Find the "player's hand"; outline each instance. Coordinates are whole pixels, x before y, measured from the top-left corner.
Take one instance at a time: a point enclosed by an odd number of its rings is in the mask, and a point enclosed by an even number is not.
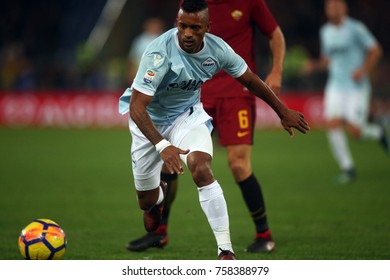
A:
[[[281,118],[281,123],[283,127],[290,135],[290,137],[294,137],[294,132],[291,128],[295,128],[302,133],[306,134],[306,132],[310,130],[310,128],[308,124],[304,118],[304,116],[302,113],[292,110],[288,110],[286,114]]]
[[[303,75],[307,76],[312,74],[315,70],[315,61],[310,59],[307,59],[303,62],[301,71]]]
[[[179,155],[181,154],[185,154],[189,153],[189,150],[183,150],[172,145],[171,145],[167,147],[162,151],[161,150],[160,156],[164,162],[165,165],[169,172],[169,173],[174,174],[184,174],[184,172],[182,162]]]
[[[365,74],[365,72],[363,68],[361,68],[357,69],[356,71],[354,71],[352,75],[354,80],[357,82],[360,82],[363,78]]]

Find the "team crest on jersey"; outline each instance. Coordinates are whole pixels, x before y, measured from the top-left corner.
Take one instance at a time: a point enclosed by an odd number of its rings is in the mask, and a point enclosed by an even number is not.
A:
[[[148,69],[145,74],[143,78],[143,81],[148,84],[152,83],[152,82],[154,79],[156,75],[156,73],[152,70]]]
[[[215,61],[211,58],[210,57],[208,58],[203,62],[202,63],[202,68],[208,72],[209,72],[215,68],[216,66],[216,65]]]
[[[239,10],[235,10],[231,13],[231,17],[232,16],[234,20],[238,21],[242,18],[243,14],[243,12]]]

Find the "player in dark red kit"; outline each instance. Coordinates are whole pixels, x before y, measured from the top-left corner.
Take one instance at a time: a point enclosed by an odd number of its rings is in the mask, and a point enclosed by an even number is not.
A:
[[[253,142],[253,132],[255,124],[255,97],[245,88],[233,78],[226,73],[222,71],[202,86],[201,100],[205,109],[209,115],[213,117],[213,124],[218,133],[220,144],[227,149],[229,167],[237,184],[240,188],[244,199],[256,228],[255,241],[245,250],[249,252],[272,252],[275,248],[275,244],[272,239],[267,220],[264,200],[260,184],[253,173],[251,166],[251,146]],[[281,86],[285,44],[283,33],[268,8],[264,0],[208,0],[211,28],[210,33],[218,36],[225,40],[247,63],[251,69],[256,70],[255,28],[259,29],[269,40],[269,44],[273,59],[272,68],[265,81],[275,93],[279,94]],[[129,243],[127,249],[134,251],[142,251],[150,247],[163,247],[168,243],[167,227],[170,207],[175,197],[177,186],[177,174],[162,173],[162,179],[168,183],[168,192],[165,202],[162,222],[157,230]]]

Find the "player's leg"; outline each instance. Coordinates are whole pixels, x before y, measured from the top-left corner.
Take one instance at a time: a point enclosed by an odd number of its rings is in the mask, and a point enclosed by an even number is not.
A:
[[[157,247],[162,248],[168,244],[168,223],[170,212],[171,206],[176,196],[177,189],[178,183],[178,174],[170,174],[163,165],[161,172],[161,180],[167,183],[166,199],[164,201],[164,206],[162,214],[162,220],[160,225],[155,232],[148,233],[141,237],[131,241],[128,243],[127,248],[132,251],[142,251],[147,249],[151,247]]]
[[[161,174],[161,180],[167,183],[167,190],[166,197],[164,203],[164,207],[162,215],[162,220],[160,225],[158,229],[157,228],[157,233],[161,235],[167,235],[168,227],[168,223],[170,214],[170,210],[173,203],[176,197],[177,190],[178,186],[178,175],[176,174],[170,174],[167,169],[166,171],[163,165],[163,168]]]
[[[130,241],[127,246],[127,249],[131,251],[143,251],[151,247],[155,247],[162,248],[167,245],[169,240],[168,235],[168,222],[170,211],[171,206],[175,198],[177,190],[178,176],[177,174],[171,174],[166,170],[164,173],[164,166],[163,164],[161,175],[161,181],[166,182],[166,190],[161,220],[160,224],[155,231],[149,232],[137,239]]]
[[[159,168],[155,168],[152,170],[149,169],[147,174],[145,173],[139,173],[139,168],[133,166],[134,174],[134,179],[137,196],[138,203],[140,207],[144,212],[144,224],[146,231],[151,232],[156,230],[161,221],[161,217],[166,188],[166,183],[160,180],[160,172]],[[149,159],[153,162],[152,156],[149,155]],[[136,163],[139,163],[144,160],[140,159]],[[135,162],[133,156],[133,163]],[[157,165],[162,165],[157,163]]]
[[[347,124],[347,128],[349,132],[355,139],[372,140],[376,141],[382,146],[386,153],[390,154],[390,150],[389,143],[386,131],[384,126],[380,124],[371,122],[370,124],[368,121],[369,111],[370,95],[368,90],[364,90],[362,91],[350,96],[348,102],[350,105],[348,109],[346,118]]]
[[[336,183],[344,184],[351,182],[356,179],[356,173],[353,160],[348,143],[348,140],[345,132],[343,126],[344,121],[337,118],[327,120],[327,136],[329,144],[330,149],[332,154],[339,166],[342,172],[335,178]]]
[[[218,104],[217,125],[221,145],[226,147],[229,167],[237,184],[240,189],[246,205],[251,215],[256,230],[255,241],[245,250],[248,252],[270,252],[275,249],[275,244],[272,240],[271,233],[267,221],[266,210],[264,198],[260,184],[252,170],[251,163],[251,146],[253,143],[253,137],[255,118],[255,101],[251,98],[237,98],[233,99],[224,99]]]
[[[200,205],[206,216],[210,226],[214,234],[217,244],[219,259],[235,259],[230,237],[228,212],[226,202],[221,187],[214,177],[211,168],[211,164],[213,149],[211,137],[208,129],[205,125],[201,125],[191,130],[184,138],[179,145],[180,149],[185,147],[191,151],[188,155],[182,156],[183,160],[189,168],[194,181],[198,188]]]
[[[375,123],[365,123],[362,128],[361,131],[361,138],[369,140],[373,140],[378,142],[382,147],[387,154],[390,155],[390,148],[389,137],[386,130],[385,126],[381,124]]]
[[[161,173],[161,180],[167,183],[167,188],[166,197],[164,201],[164,207],[162,215],[162,220],[160,225],[156,231],[156,234],[164,237],[163,242],[159,245],[165,246],[168,241],[168,222],[170,214],[170,210],[173,203],[176,197],[178,186],[178,174],[170,174],[167,168],[163,165]],[[214,110],[211,109],[206,112],[214,119]],[[209,102],[208,105],[213,107],[212,103]]]
[[[145,229],[149,232],[155,231],[161,221],[161,216],[166,188],[166,184],[160,180],[160,170],[161,172],[162,161],[158,153],[155,148],[136,127],[134,123],[131,120],[129,124],[132,137],[132,160],[134,180],[138,202],[141,209],[144,210],[144,221]]]
[[[251,150],[251,145],[232,145],[226,147],[227,150],[229,166],[234,178],[240,189],[245,203],[249,211],[256,230],[255,241],[245,250],[248,252],[272,252],[275,248],[275,243],[273,242],[267,219],[265,202],[261,186],[255,175],[252,171],[250,160]]]
[[[348,105],[347,99],[348,93],[330,89],[325,89],[324,110],[324,117],[326,121],[327,129],[327,137],[330,149],[331,152],[341,170],[341,174],[335,178],[335,182],[342,184],[355,180],[356,175],[353,158],[350,150],[347,137],[344,130],[344,121],[346,117],[346,113],[349,103]]]
[[[166,183],[162,181],[155,183],[155,178],[158,176],[154,176],[154,178],[149,178],[146,180],[135,179],[137,191],[137,199],[140,207],[144,212],[144,225],[147,232],[154,232],[160,224],[162,216],[163,204],[164,199],[166,190]],[[152,186],[151,184],[148,191],[143,183],[146,181],[153,182],[153,186],[157,184],[157,187],[150,189]]]

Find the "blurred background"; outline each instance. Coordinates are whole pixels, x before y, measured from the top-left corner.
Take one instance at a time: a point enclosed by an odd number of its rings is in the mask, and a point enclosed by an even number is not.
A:
[[[42,124],[45,120],[38,120],[35,111],[45,106],[46,98],[36,98],[37,95],[62,96],[79,96],[87,93],[94,96],[111,95],[117,97],[131,82],[129,56],[130,49],[135,40],[143,31],[145,20],[151,17],[158,17],[163,20],[166,29],[173,26],[179,0],[86,0],[82,1],[72,0],[0,0],[0,123],[8,125],[19,124]],[[327,73],[315,73],[307,77],[301,74],[303,62],[308,58],[316,58],[319,54],[318,28],[324,23],[323,1],[293,0],[286,7],[286,1],[278,0],[266,1],[284,32],[287,46],[283,86],[283,93],[288,104],[292,96],[308,96],[312,97],[309,101],[305,98],[292,106],[302,110],[314,106],[309,112],[309,120],[321,125],[321,95]],[[350,15],[364,22],[381,43],[384,50],[384,56],[372,77],[373,85],[373,116],[381,119],[389,123],[389,98],[390,80],[386,77],[390,70],[390,57],[387,52],[390,42],[387,28],[390,23],[385,12],[387,5],[386,0],[350,1]],[[269,68],[269,49],[267,41],[259,35],[258,64],[258,72],[263,78]],[[64,120],[58,120],[60,113],[48,114],[56,109],[43,109],[46,114],[46,121],[43,125],[64,124]],[[100,119],[114,118],[116,102],[107,98],[98,104],[107,104],[106,117],[100,115]],[[95,107],[86,109],[77,102],[77,113],[93,112]],[[262,121],[271,125],[276,121],[271,113],[271,118]],[[270,112],[262,108],[259,117]],[[82,125],[97,124],[95,120]],[[117,125],[121,121],[111,123],[106,126]],[[99,118],[93,115],[90,119]],[[87,103],[93,102],[87,98]],[[23,110],[26,106],[31,109]]]
[[[214,240],[206,223],[189,173],[182,177],[171,220],[170,247],[138,253],[128,252],[124,246],[129,241],[144,234],[142,214],[136,202],[131,170],[130,147],[131,141],[127,127],[127,116],[118,115],[118,98],[130,84],[137,62],[131,60],[138,55],[131,50],[133,45],[145,43],[148,38],[142,37],[146,20],[158,16],[168,29],[173,26],[179,0],[0,0],[0,156],[0,259],[21,259],[17,246],[17,238],[22,228],[35,218],[50,218],[62,225],[69,239],[66,259],[141,259],[215,259]],[[271,226],[278,248],[275,253],[260,256],[244,252],[253,231],[246,208],[227,166],[226,150],[215,144],[213,170],[224,189],[229,208],[233,242],[240,259],[328,259],[332,260],[349,259],[390,259],[390,187],[389,158],[378,144],[371,141],[351,142],[351,148],[356,156],[358,179],[353,185],[339,186],[331,180],[339,170],[331,155],[322,125],[322,100],[326,73],[304,76],[301,71],[305,59],[319,57],[318,33],[320,25],[324,23],[323,0],[265,0],[284,31],[287,48],[281,97],[289,107],[302,111],[313,129],[308,135],[296,134],[293,142],[281,128],[279,120],[272,110],[259,100],[257,108],[257,126],[268,130],[256,129],[252,160],[264,190]],[[372,117],[382,120],[390,127],[390,78],[389,33],[388,0],[350,0],[350,15],[366,23],[383,47],[384,56],[372,76],[373,88]],[[263,79],[270,66],[269,43],[259,33],[258,72]],[[196,246],[188,242],[188,236],[193,236],[196,227]]]

